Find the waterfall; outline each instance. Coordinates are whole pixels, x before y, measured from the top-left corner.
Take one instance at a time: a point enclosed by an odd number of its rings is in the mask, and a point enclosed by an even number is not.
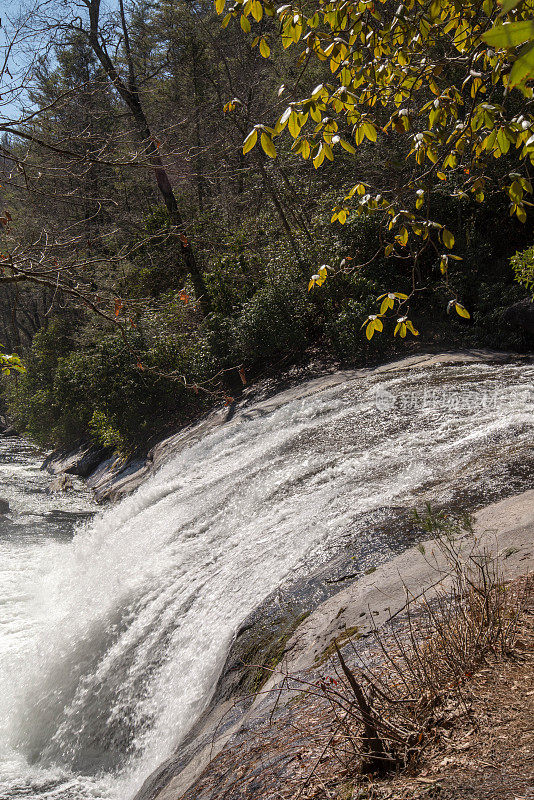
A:
[[[357,558],[364,553],[376,560],[388,557],[369,524],[369,511],[400,505],[408,509],[427,500],[445,503],[469,487],[482,497],[506,484],[533,444],[534,369],[527,365],[468,364],[352,377],[341,384],[273,405],[271,411],[241,413],[177,454],[132,495],[78,527],[74,537],[40,541],[33,571],[21,572],[17,615],[27,615],[9,653],[0,648],[2,660],[0,684],[0,794],[7,797],[124,798],[135,791],[150,771],[171,754],[208,703],[239,624],[270,593],[350,545]]]

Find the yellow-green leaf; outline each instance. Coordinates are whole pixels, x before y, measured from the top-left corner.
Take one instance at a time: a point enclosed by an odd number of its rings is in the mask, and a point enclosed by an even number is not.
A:
[[[372,339],[375,331],[383,331],[383,323],[377,315],[371,315],[368,319],[365,324],[367,325],[366,330],[366,336],[368,340]]]
[[[383,315],[388,309],[392,309],[394,306],[394,299],[392,298],[388,295],[386,295],[386,296],[382,301],[380,309],[380,314]]]
[[[494,47],[503,48],[511,48],[526,42],[534,37],[534,20],[523,21],[508,23],[502,25],[494,26],[480,37],[488,44]]]
[[[261,139],[261,145],[266,155],[273,159],[276,158],[277,154],[274,144],[271,138],[264,132],[262,132]]]
[[[509,195],[512,200],[517,203],[521,202],[524,193],[523,188],[521,184],[518,180],[514,180],[511,185],[509,189]]]
[[[364,122],[362,126],[363,133],[371,142],[376,142],[377,138],[377,134],[376,129],[372,123],[368,122]]]
[[[526,212],[523,205],[517,205],[516,208],[516,212],[515,212],[518,219],[523,223],[525,223],[527,218]]]
[[[534,74],[534,43],[528,43],[521,50],[519,56],[514,63],[510,75],[510,86],[517,86],[532,78]]]
[[[293,138],[297,138],[299,136],[301,128],[300,120],[300,116],[296,111],[292,110],[289,117],[288,124],[288,128]]]
[[[445,227],[442,231],[442,236],[443,242],[448,249],[452,249],[454,245],[455,241],[454,235],[447,229]]]
[[[344,149],[351,154],[355,154],[356,152],[355,148],[349,143],[345,141],[346,140],[340,138],[339,142],[341,145],[343,149]]]
[[[252,150],[256,144],[258,136],[258,132],[257,129],[253,129],[247,136],[244,141],[243,148],[243,154],[245,154]]]
[[[253,0],[251,7],[251,12],[254,19],[258,22],[262,19],[263,13],[263,8],[259,0]]]
[[[455,309],[459,316],[467,319],[471,318],[469,313],[461,303],[457,302],[455,302]]]
[[[396,238],[399,243],[405,247],[408,241],[408,232],[405,226],[402,226],[398,235]]]
[[[316,155],[313,159],[313,164],[316,169],[323,163],[325,156],[324,148],[322,144],[321,144]]]

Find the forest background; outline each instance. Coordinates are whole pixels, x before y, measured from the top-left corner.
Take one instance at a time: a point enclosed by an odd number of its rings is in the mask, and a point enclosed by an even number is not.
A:
[[[417,349],[479,347],[525,351],[532,347],[532,333],[511,321],[509,307],[531,295],[534,253],[529,199],[533,125],[529,90],[507,87],[506,77],[519,49],[503,48],[498,80],[484,84],[484,74],[497,70],[476,26],[489,30],[503,9],[492,2],[452,3],[314,3],[277,7],[254,0],[233,5],[168,0],[109,3],[52,1],[19,8],[10,3],[2,19],[0,127],[0,341],[6,353],[20,356],[26,372],[5,368],[3,395],[14,426],[44,446],[71,446],[86,438],[129,455],[220,402],[230,403],[250,381],[314,361],[327,365],[370,365]],[[374,61],[393,62],[391,53],[363,41],[361,31],[376,34],[397,20],[420,36],[407,60],[427,78],[383,102],[364,100],[355,74]],[[501,136],[472,167],[455,137],[456,159],[431,173],[448,125],[467,120],[469,102],[481,92],[494,109],[470,136]],[[450,109],[453,87],[459,114],[428,125],[428,104]],[[333,83],[360,94],[349,110],[335,107]],[[394,206],[387,193],[395,192],[396,203],[414,202],[414,213],[400,205],[384,229],[383,216]],[[300,135],[310,110],[321,118],[309,135]],[[529,3],[510,3],[510,12],[528,20]],[[464,14],[472,27],[465,42],[457,41]],[[429,232],[415,249],[410,240],[420,225]],[[319,111],[302,103],[318,90]],[[484,67],[474,69],[479,53],[485,53]],[[353,121],[365,104],[363,123]],[[384,193],[369,196],[371,184]],[[281,135],[289,119],[291,136]],[[393,226],[393,245],[385,240]]]

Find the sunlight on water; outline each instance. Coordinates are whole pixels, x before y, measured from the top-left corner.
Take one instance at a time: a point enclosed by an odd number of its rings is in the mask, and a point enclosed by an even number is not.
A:
[[[5,444],[1,474],[18,487],[17,513],[26,521],[19,536],[13,530],[3,539],[0,572],[0,631],[7,645],[0,644],[2,675],[0,679],[0,756],[0,795],[10,798],[33,797],[50,798],[127,797],[162,760],[169,756],[208,702],[237,627],[247,614],[276,587],[331,556],[348,541],[357,541],[363,554],[379,550],[382,544],[368,524],[370,511],[428,500],[445,502],[466,489],[478,488],[481,497],[508,480],[506,465],[520,463],[532,447],[534,399],[532,366],[467,366],[429,368],[382,377],[360,378],[260,414],[252,408],[174,457],[137,492],[80,527],[73,540],[52,526],[48,534],[42,516],[48,497],[38,492],[29,462],[8,463],[10,444]],[[70,500],[74,512],[87,511],[87,500]],[[41,514],[32,537],[30,515]]]

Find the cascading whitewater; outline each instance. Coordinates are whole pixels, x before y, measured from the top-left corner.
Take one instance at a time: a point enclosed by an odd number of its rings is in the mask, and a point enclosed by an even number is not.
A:
[[[519,464],[532,445],[534,400],[532,366],[474,364],[450,367],[437,366],[359,378],[299,399],[290,399],[264,414],[237,414],[232,420],[179,453],[133,495],[79,528],[73,539],[46,536],[45,530],[22,549],[15,536],[9,537],[10,559],[25,558],[18,583],[9,578],[6,632],[11,648],[1,648],[0,727],[0,795],[8,797],[127,797],[157,765],[171,753],[207,704],[239,623],[271,591],[330,556],[349,541],[356,542],[355,555],[386,559],[382,542],[368,525],[368,513],[384,507],[446,501],[468,485],[483,493],[508,477],[507,465]]]

